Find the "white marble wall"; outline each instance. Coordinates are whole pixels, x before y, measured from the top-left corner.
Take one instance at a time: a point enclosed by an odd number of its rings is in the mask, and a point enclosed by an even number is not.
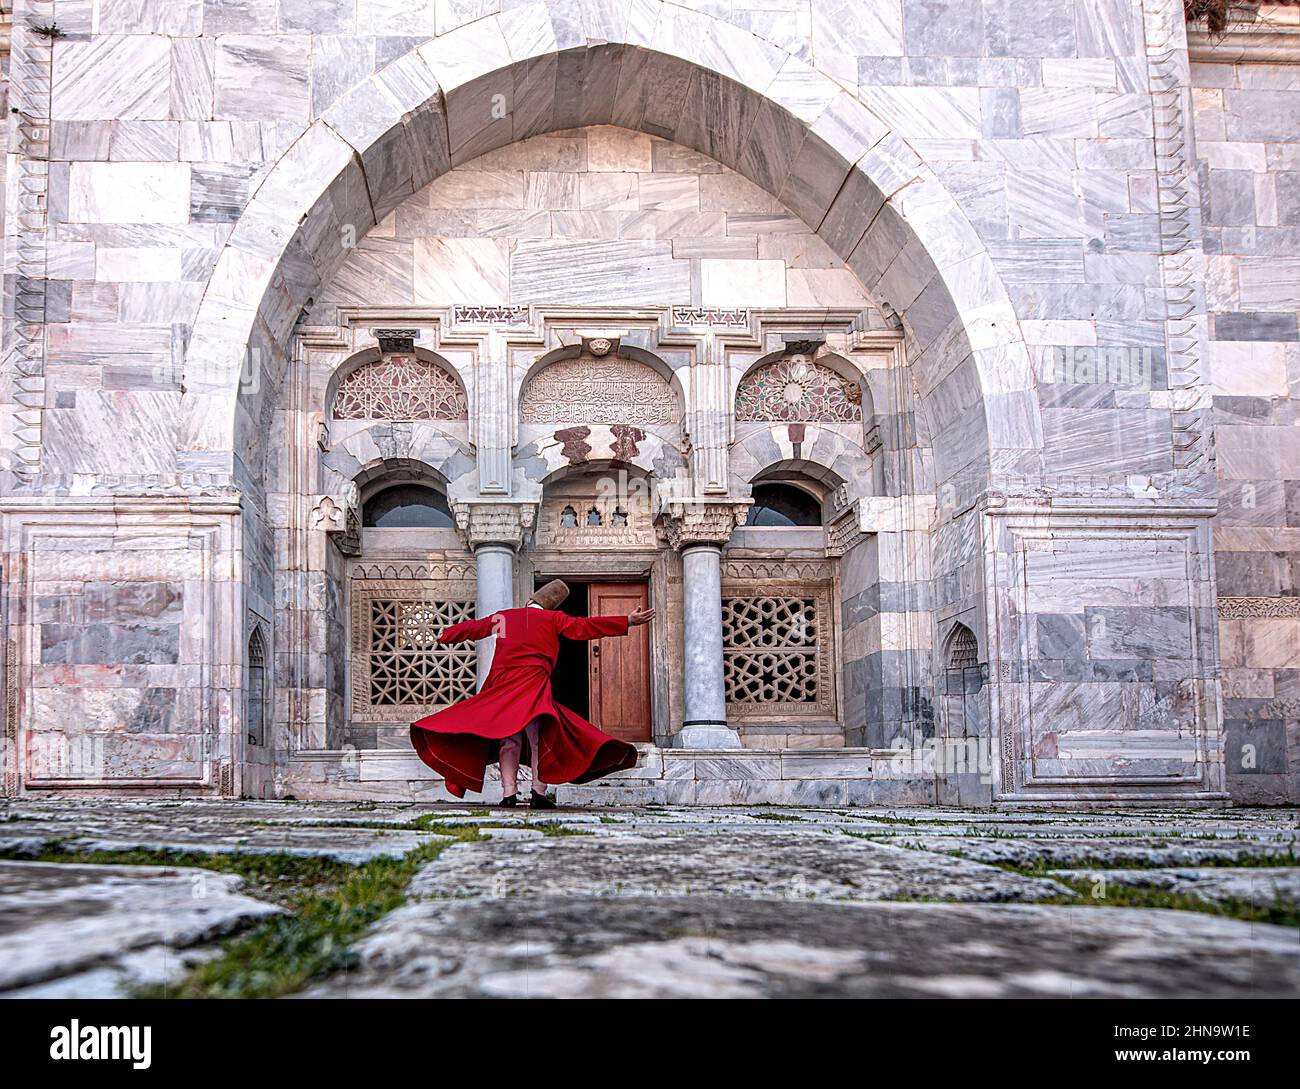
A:
[[[1224,685],[1227,771],[1234,795],[1257,802],[1300,800],[1300,486],[1300,335],[1296,332],[1300,306],[1300,66],[1256,61],[1225,63],[1215,59],[1232,48],[1232,41],[1202,51],[1203,60],[1193,66],[1196,131],[1207,258],[1206,292],[1210,321],[1209,359],[1216,417],[1220,508],[1214,530]],[[1300,12],[1272,13],[1293,51],[1300,55]]]
[[[1230,274],[1243,313],[1287,312],[1288,194],[1284,88],[1234,83],[1222,91],[1225,134],[1208,158],[1209,225],[1202,234],[1200,180],[1187,153],[1193,104],[1213,131],[1213,94],[1192,94],[1178,0],[1046,0],[1029,17],[1011,0],[775,0],[677,5],[648,0],[449,3],[409,0],[309,3],[304,0],[29,0],[19,17],[15,100],[26,128],[6,174],[39,161],[30,136],[50,109],[49,169],[37,172],[48,225],[19,214],[18,186],[7,186],[6,299],[39,289],[39,321],[6,322],[23,371],[6,384],[5,494],[58,504],[74,496],[221,496],[248,508],[236,536],[252,600],[263,594],[275,545],[265,523],[267,438],[292,367],[291,333],[298,320],[372,288],[394,301],[501,303],[538,297],[626,300],[629,280],[653,300],[823,307],[866,296],[902,327],[915,401],[884,408],[901,433],[886,471],[894,492],[934,496],[933,608],[979,621],[988,660],[1028,669],[1020,649],[1000,644],[996,617],[1006,603],[985,580],[983,549],[998,549],[997,533],[970,540],[984,509],[1005,495],[1054,503],[1083,498],[1104,515],[1136,500],[1195,525],[1214,485],[1206,364],[1278,388],[1276,348],[1226,349],[1223,323],[1206,315],[1202,244],[1239,264],[1211,264],[1210,286]],[[1094,363],[1105,351],[1140,360],[1138,381],[1099,381]],[[48,9],[66,34],[52,43],[23,29],[26,7]],[[1230,472],[1257,472],[1237,455],[1253,438],[1224,433]],[[1240,167],[1236,145],[1263,148],[1265,170]],[[1249,479],[1286,479],[1280,454]],[[1183,677],[1204,682],[1216,650]],[[30,628],[10,628],[22,647],[35,646]],[[535,144],[552,161],[523,165]],[[587,129],[579,162],[573,130]]]

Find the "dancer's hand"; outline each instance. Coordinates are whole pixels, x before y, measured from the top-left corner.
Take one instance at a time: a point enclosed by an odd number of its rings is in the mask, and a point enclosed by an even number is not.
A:
[[[637,609],[628,615],[628,620],[629,626],[637,626],[645,624],[653,620],[656,614],[654,608],[647,608],[643,609]]]

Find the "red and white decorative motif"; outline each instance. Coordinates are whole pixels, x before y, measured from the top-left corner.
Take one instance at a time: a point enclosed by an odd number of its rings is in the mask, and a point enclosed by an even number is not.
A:
[[[441,420],[467,420],[467,403],[465,395],[456,379],[442,367],[409,355],[388,355],[377,361],[360,366],[345,377],[340,384],[334,399],[333,412],[334,419]]]
[[[740,308],[705,307],[672,307],[672,320],[674,325],[679,327],[702,326],[718,326],[728,328],[739,328],[748,327],[750,323],[750,313],[748,309]]]
[[[858,384],[845,379],[829,368],[802,355],[795,355],[755,368],[742,379],[736,394],[736,420],[741,421],[793,422],[800,421],[857,422],[862,421],[861,390]]]

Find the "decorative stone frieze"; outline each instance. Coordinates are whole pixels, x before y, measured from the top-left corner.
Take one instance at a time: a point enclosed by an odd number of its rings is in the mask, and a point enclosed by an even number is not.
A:
[[[1218,616],[1222,619],[1289,618],[1300,618],[1300,597],[1219,597],[1217,601]]]
[[[721,572],[723,580],[783,580],[787,582],[800,581],[829,581],[832,576],[831,566],[827,560],[772,560],[747,558],[734,560],[728,559],[723,563]]]
[[[658,544],[647,504],[638,502],[629,503],[618,497],[572,495],[550,499],[543,502],[534,541],[538,549],[587,550],[654,549]]]

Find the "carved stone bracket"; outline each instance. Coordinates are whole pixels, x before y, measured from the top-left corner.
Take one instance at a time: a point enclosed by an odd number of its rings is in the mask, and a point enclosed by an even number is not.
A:
[[[531,501],[496,501],[457,501],[452,504],[457,530],[469,550],[484,544],[505,544],[517,550],[535,523],[537,504]]]
[[[660,536],[675,550],[695,544],[710,544],[722,546],[728,542],[734,529],[746,521],[753,499],[720,499],[711,497],[707,499],[678,499],[670,501],[655,519],[655,526]]]
[[[850,503],[842,515],[826,527],[826,556],[831,557],[841,557],[865,536],[862,526],[859,504],[856,500]]]
[[[327,495],[317,496],[309,514],[309,526],[311,530],[324,532],[339,551],[346,556],[357,556],[360,552],[360,520],[355,504],[346,497]]]

